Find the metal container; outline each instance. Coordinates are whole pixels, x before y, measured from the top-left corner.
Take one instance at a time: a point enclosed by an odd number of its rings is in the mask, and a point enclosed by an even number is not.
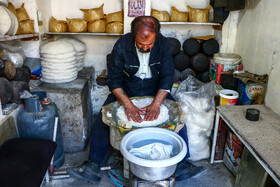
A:
[[[30,98],[25,99],[26,108],[18,115],[17,119],[19,136],[29,138],[41,138],[53,140],[54,126],[56,112],[56,108],[55,104],[48,100],[49,102],[44,104],[41,106],[39,102],[39,96],[35,96]],[[57,134],[56,139],[57,147],[54,156],[54,167],[58,168],[62,166],[65,158],[63,148],[63,143],[60,123],[58,121]]]
[[[166,179],[158,181],[149,181],[141,179],[137,177],[131,173],[130,172],[129,179],[129,187],[160,187],[174,187],[175,185],[175,177],[173,175],[170,177]]]
[[[175,172],[178,161],[179,162],[184,158],[187,152],[187,147],[185,142],[180,136],[173,132],[165,129],[157,128],[142,128],[130,132],[126,135],[124,137],[121,142],[120,148],[121,152],[125,158],[129,161],[130,171],[136,176],[142,179],[150,181],[156,181],[165,179],[171,176]],[[142,142],[147,142],[143,146],[152,143],[158,142],[162,143],[163,142],[167,142],[173,146],[174,154],[171,158],[162,160],[150,160],[137,157],[130,153],[129,151],[132,146]]]
[[[132,173],[142,179],[150,181],[155,181],[167,179],[169,177],[175,172],[177,164],[171,165],[172,166],[160,167],[147,167],[141,166],[131,162],[129,162],[130,170]]]

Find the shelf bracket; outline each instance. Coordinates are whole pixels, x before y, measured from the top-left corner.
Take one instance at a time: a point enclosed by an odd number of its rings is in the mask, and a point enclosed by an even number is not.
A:
[[[53,35],[45,33],[43,34],[41,34],[41,41],[49,40],[49,39],[53,38]]]

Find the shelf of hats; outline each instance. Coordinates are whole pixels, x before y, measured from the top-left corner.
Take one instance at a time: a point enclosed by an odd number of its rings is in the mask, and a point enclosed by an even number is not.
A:
[[[62,35],[92,35],[107,36],[114,35],[118,36],[130,31],[130,24],[124,20],[131,20],[134,16],[130,14],[130,9],[132,5],[133,1],[128,1],[128,7],[116,12],[109,13],[105,13],[103,9],[104,3],[100,6],[89,9],[78,9],[84,13],[83,18],[66,18],[66,20],[58,20],[53,17],[50,18],[49,23],[49,32],[45,32],[45,34]],[[189,12],[183,12],[178,10],[175,6],[171,6],[169,11],[165,10],[162,11],[152,8],[152,2],[148,1],[142,1],[141,7],[145,2],[145,9],[142,15],[150,15],[157,18],[160,21],[161,25],[183,25],[206,26],[220,26],[220,23],[215,23],[209,22],[210,12],[211,7],[210,5],[203,9],[194,8],[187,6]],[[124,4],[127,4],[125,1]]]
[[[39,38],[39,34],[35,33],[34,26],[34,20],[32,20],[29,16],[29,15],[24,6],[24,3],[19,7],[16,8],[11,2],[5,1],[1,1],[0,6],[0,16],[1,14],[0,23],[0,41],[4,41],[20,39],[25,40],[38,40]]]

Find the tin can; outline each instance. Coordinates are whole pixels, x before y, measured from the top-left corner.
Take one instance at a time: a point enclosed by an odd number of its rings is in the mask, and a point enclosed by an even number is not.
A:
[[[245,84],[243,81],[239,80],[238,81],[238,89],[239,95],[240,95],[238,99],[237,104],[242,105],[262,104],[263,104],[265,95],[265,92],[266,86],[264,85],[253,83],[249,84]]]

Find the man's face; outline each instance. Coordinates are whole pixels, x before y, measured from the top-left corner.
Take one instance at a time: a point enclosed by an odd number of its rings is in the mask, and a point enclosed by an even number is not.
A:
[[[150,52],[154,45],[156,38],[156,34],[155,32],[143,31],[145,32],[138,33],[135,38],[136,45],[140,52],[142,53],[146,53]]]

